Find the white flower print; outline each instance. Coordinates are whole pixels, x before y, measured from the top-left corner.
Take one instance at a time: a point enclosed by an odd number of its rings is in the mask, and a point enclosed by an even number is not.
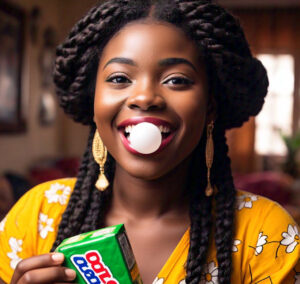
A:
[[[45,196],[48,200],[48,203],[59,203],[62,205],[66,204],[69,196],[71,192],[71,188],[68,186],[63,185],[63,184],[56,183],[51,185],[49,190],[45,191]]]
[[[13,269],[15,269],[17,265],[22,259],[15,253],[11,252],[12,253],[7,253],[7,256],[11,259],[10,263],[10,267]]]
[[[164,279],[162,278],[160,278],[156,277],[152,284],[163,284],[164,283]]]
[[[186,284],[186,283],[185,279],[184,279],[180,281],[179,284]]]
[[[236,239],[233,241],[232,252],[237,252],[238,251],[238,247],[237,246],[241,244],[241,241],[237,239]]]
[[[293,226],[290,224],[289,223],[287,232],[283,232],[282,235],[283,238],[280,243],[282,245],[287,246],[286,248],[286,252],[289,253],[293,252],[295,248],[299,243],[299,234],[297,226]]]
[[[202,275],[201,279],[200,284],[217,284],[219,283],[218,278],[218,267],[216,267],[214,261],[211,261],[208,265],[207,263],[204,271],[204,275]]]
[[[4,231],[5,224],[7,217],[5,217],[0,223],[0,231]]]
[[[236,204],[236,208],[239,210],[243,209],[244,208],[252,208],[252,204],[253,202],[258,200],[258,196],[249,194],[244,194],[246,195],[237,196]]]
[[[22,250],[22,245],[23,241],[21,240],[17,240],[16,238],[12,237],[9,240],[9,244],[13,252],[21,252]]]
[[[9,244],[11,248],[12,252],[7,253],[7,256],[11,259],[10,264],[11,268],[14,269],[15,269],[18,263],[22,260],[17,254],[17,253],[22,251],[22,245],[23,241],[21,240],[17,240],[16,238],[12,237],[9,240]]]
[[[45,214],[41,213],[40,212],[39,217],[38,231],[41,237],[41,238],[45,239],[47,237],[48,233],[49,232],[53,232],[54,230],[52,226],[53,220],[54,219],[48,218],[49,217]]]
[[[258,239],[255,250],[255,254],[256,256],[260,254],[263,250],[263,246],[267,243],[267,235],[263,235],[263,232],[260,232],[258,238]]]

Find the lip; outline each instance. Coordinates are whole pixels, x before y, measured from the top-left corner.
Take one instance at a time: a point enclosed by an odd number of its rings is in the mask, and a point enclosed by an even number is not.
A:
[[[160,125],[168,127],[171,131],[172,132],[174,131],[175,127],[169,122],[168,121],[153,117],[132,117],[134,118],[130,118],[123,121],[116,127],[119,129],[124,128],[129,125],[135,125],[144,122],[148,122],[153,124],[157,126],[161,126]]]
[[[117,127],[118,130],[120,135],[121,140],[124,146],[127,150],[133,154],[143,156],[148,156],[156,154],[160,152],[166,147],[169,145],[169,144],[173,139],[175,135],[175,131],[176,129],[174,125],[173,125],[169,122],[168,121],[157,118],[151,117],[135,117],[124,120]],[[143,122],[148,122],[153,124],[157,126],[165,126],[169,128],[171,130],[170,133],[167,137],[163,139],[161,144],[159,148],[154,152],[149,154],[143,154],[138,152],[134,149],[131,147],[130,143],[125,136],[123,131],[126,126],[131,125],[136,125]]]

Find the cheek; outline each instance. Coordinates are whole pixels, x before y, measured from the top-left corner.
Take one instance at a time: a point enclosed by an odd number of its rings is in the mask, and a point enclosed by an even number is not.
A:
[[[188,113],[186,114],[190,123],[185,125],[186,129],[186,133],[189,137],[189,139],[186,139],[186,143],[187,142],[189,147],[194,148],[199,142],[203,134],[203,130],[205,125],[206,119],[206,107],[201,105],[200,107],[198,104],[198,108],[196,108],[192,110]]]
[[[115,107],[114,106],[105,94],[104,92],[98,92],[96,91],[94,102],[94,122],[95,122],[102,141],[103,141],[104,145],[109,145],[111,144],[113,124],[112,125],[112,120],[114,116],[115,111]]]
[[[189,130],[197,129],[201,128],[204,124],[206,119],[207,107],[207,101],[205,92],[201,89],[196,88],[194,91],[182,94],[182,95],[174,104],[175,109],[178,113],[180,117],[183,127]]]
[[[202,90],[198,90],[197,92],[186,94],[185,99],[177,102],[177,107],[178,113],[180,117],[182,125],[183,135],[186,137],[182,141],[190,147],[195,147],[198,143],[201,138],[206,121],[207,109],[207,102],[205,94]]]
[[[113,94],[109,90],[104,87],[105,88],[96,88],[94,103],[94,119],[98,127],[102,127],[113,126],[112,124],[117,113],[120,107],[122,102],[122,98]]]

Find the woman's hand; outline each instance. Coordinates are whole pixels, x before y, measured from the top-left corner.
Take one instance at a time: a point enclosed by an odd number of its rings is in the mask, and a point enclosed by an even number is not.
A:
[[[69,283],[75,279],[76,275],[75,271],[71,269],[61,266],[64,260],[64,255],[60,253],[50,253],[37,256],[30,257],[19,262],[14,272],[11,282],[11,284],[34,283],[40,283],[38,284],[47,283]]]

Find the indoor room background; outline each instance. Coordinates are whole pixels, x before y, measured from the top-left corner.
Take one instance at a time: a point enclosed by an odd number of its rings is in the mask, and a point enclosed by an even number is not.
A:
[[[93,0],[14,0],[4,1],[0,0],[0,174],[0,208],[7,195],[15,195],[18,190],[18,197],[30,187],[45,181],[70,176],[75,176],[84,150],[89,128],[75,123],[62,113],[58,105],[52,80],[52,71],[56,45],[64,40],[74,23],[90,8],[99,1]],[[233,129],[227,133],[232,168],[237,188],[266,196],[282,204],[300,224],[300,130],[299,126],[300,64],[300,0],[218,0],[222,4],[240,19],[253,53],[263,62],[268,72],[270,83],[269,90],[264,107],[258,117],[249,120],[241,129]],[[5,211],[17,198],[11,196],[11,201],[0,213]]]

